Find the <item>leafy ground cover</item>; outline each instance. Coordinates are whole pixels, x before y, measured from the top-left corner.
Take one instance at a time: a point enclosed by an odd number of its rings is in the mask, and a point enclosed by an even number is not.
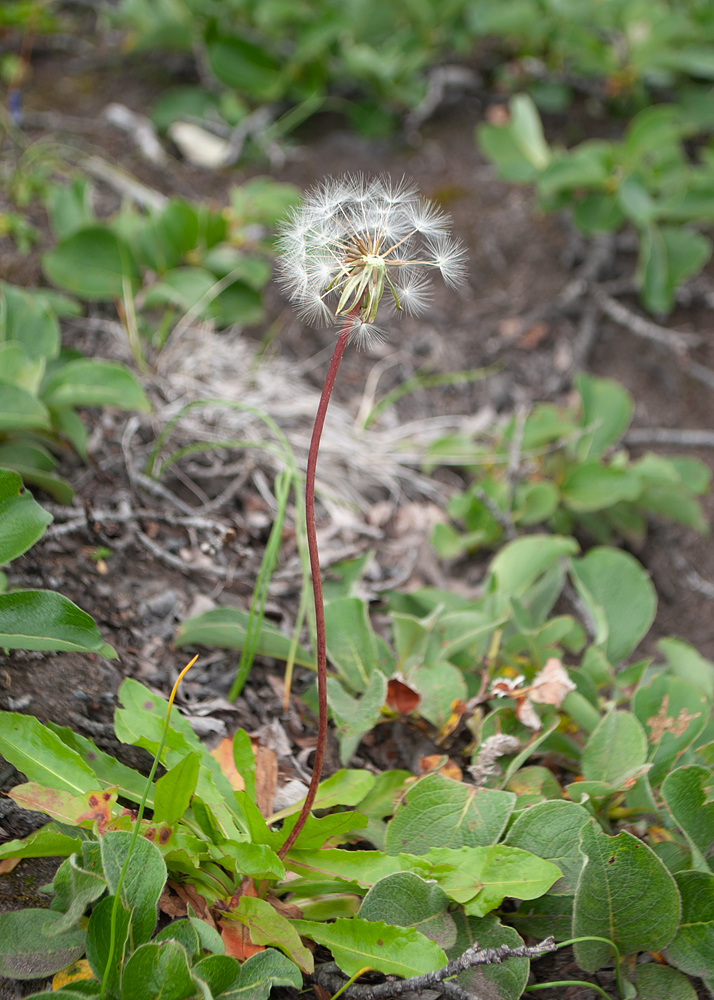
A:
[[[471,133],[482,112],[467,103],[425,131],[417,150],[362,139],[328,128],[274,177],[303,187],[327,170],[407,171],[452,211],[472,253],[472,283],[460,294],[438,294],[428,314],[393,327],[398,346],[347,356],[333,414],[342,436],[327,442],[322,494],[330,703],[334,726],[317,812],[288,852],[282,852],[304,795],[314,737],[312,660],[295,471],[305,457],[305,415],[316,403],[310,359],[332,339],[295,322],[272,287],[264,298],[276,329],[215,334],[197,321],[218,318],[186,299],[164,298],[180,328],[160,353],[162,322],[144,303],[179,268],[208,271],[220,283],[197,237],[175,262],[141,255],[173,212],[231,223],[239,191],[260,189],[176,163],[145,165],[97,115],[104,98],[133,95],[139,112],[156,83],[118,85],[111,73],[68,78],[53,55],[25,91],[28,115],[57,107],[74,116],[151,192],[173,199],[169,208],[122,209],[113,183],[94,180],[93,214],[85,215],[89,186],[58,180],[80,228],[60,232],[38,197],[26,209],[44,258],[2,244],[7,273],[29,288],[52,282],[89,303],[59,318],[65,345],[132,367],[130,301],[148,370],[141,381],[154,414],[86,411],[88,467],[64,451],[59,473],[78,493],[69,507],[43,500],[56,519],[32,550],[8,549],[10,586],[59,590],[88,612],[121,660],[18,649],[5,656],[1,752],[6,761],[1,862],[16,887],[39,854],[65,858],[37,900],[15,899],[3,915],[2,969],[16,978],[81,962],[61,988],[67,994],[141,995],[173,988],[178,995],[266,996],[272,985],[299,989],[307,973],[332,995],[365,967],[406,978],[451,969],[466,990],[510,997],[557,980],[586,978],[611,995],[693,996],[712,975],[709,946],[712,641],[707,612],[714,567],[701,535],[712,512],[707,485],[709,396],[701,375],[714,363],[706,337],[709,271],[672,292],[670,327],[637,313],[631,228],[588,246],[562,221],[534,214],[527,193],[498,181],[479,158]],[[66,283],[91,277],[91,253],[77,270],[52,266],[88,233],[133,256],[113,273],[131,279],[98,298]],[[569,957],[550,967],[525,952],[499,966],[448,967],[472,943],[513,948],[553,934]],[[383,451],[387,431],[432,420],[435,436],[407,438],[412,457]],[[433,499],[461,493],[451,510],[470,534],[436,526]],[[223,251],[267,259],[266,244],[224,241]],[[13,488],[5,499],[34,512],[37,538],[49,517]],[[200,655],[166,714],[178,671],[196,650]],[[294,671],[296,692],[285,712],[282,660]],[[139,880],[126,850],[136,830],[135,860],[149,876]],[[157,783],[145,783],[153,753],[163,764]],[[361,512],[344,488],[361,479]],[[245,684],[237,702],[227,700],[237,673]],[[451,543],[437,562],[428,539]],[[574,294],[572,280],[591,283],[587,297]],[[344,975],[323,964],[327,948]],[[33,965],[38,939],[46,965]],[[26,995],[42,985],[21,977]]]

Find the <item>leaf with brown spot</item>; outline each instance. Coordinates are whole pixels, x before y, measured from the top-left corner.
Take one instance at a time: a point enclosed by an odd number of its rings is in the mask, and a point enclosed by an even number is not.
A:
[[[419,763],[420,768],[423,774],[432,772],[436,772],[460,782],[463,778],[463,774],[459,766],[453,761],[444,757],[444,755],[435,754],[425,756],[420,758]]]
[[[421,699],[417,691],[398,679],[394,678],[388,681],[386,703],[391,710],[399,714],[409,714],[417,708]]]
[[[251,942],[249,928],[235,921],[222,919],[219,923],[221,937],[225,947],[225,954],[240,961],[244,961],[253,955],[265,950],[265,945],[255,945]]]
[[[44,813],[61,822],[73,825],[91,825],[96,821],[99,825],[100,831],[111,819],[112,810],[117,800],[117,787],[89,791],[81,795],[74,795],[69,792],[45,787],[35,782],[29,782],[12,789],[8,794],[17,803],[24,808]]]

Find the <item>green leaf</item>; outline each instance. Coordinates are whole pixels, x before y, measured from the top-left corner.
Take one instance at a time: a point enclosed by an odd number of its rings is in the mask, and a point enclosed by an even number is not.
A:
[[[609,547],[594,547],[582,558],[572,560],[570,570],[574,585],[596,624],[596,644],[602,647],[609,661],[615,664],[628,656],[647,632],[654,618],[657,604],[656,592],[652,583],[639,562],[629,553]]]
[[[640,1000],[697,1000],[697,994],[691,982],[683,975],[675,969],[657,963],[653,962],[637,964],[634,968],[634,984],[637,990],[637,995]]]
[[[422,665],[405,673],[405,680],[421,697],[417,710],[420,716],[436,727],[441,729],[450,717],[454,700],[466,701],[467,695],[467,685],[462,671],[447,661],[439,661]]]
[[[539,171],[525,154],[520,144],[516,141],[512,127],[508,125],[500,125],[480,124],[476,130],[476,138],[478,146],[483,153],[497,168],[498,176],[502,179],[518,183],[530,183],[537,179]]]
[[[664,226],[659,227],[651,223],[641,232],[640,255],[638,265],[643,301],[647,308],[656,313],[667,313],[672,309],[676,289],[685,279],[699,272],[711,255],[711,242],[706,236],[688,227]]]
[[[24,487],[21,478],[15,473],[0,468],[0,565],[6,564],[29,549],[44,533],[45,528],[52,521],[52,516],[38,504]]]
[[[282,77],[279,63],[264,49],[242,38],[226,35],[207,40],[206,53],[211,70],[220,81],[233,89],[267,101],[275,100],[281,94],[283,87]]]
[[[358,769],[341,769],[329,778],[321,782],[318,788],[312,809],[327,809],[340,805],[354,806],[365,798],[375,784],[375,776],[369,771]],[[303,799],[274,814],[271,818],[271,823],[301,810]]]
[[[575,377],[574,383],[581,400],[583,426],[594,428],[579,442],[578,451],[580,461],[600,458],[605,451],[619,442],[630,424],[634,410],[634,402],[629,392],[617,382],[611,379],[597,378],[582,373]]]
[[[582,872],[575,899],[573,933],[576,937],[590,935],[604,937],[614,942],[623,956],[645,950],[660,951],[674,938],[679,922],[681,909],[678,890],[673,878],[652,850],[626,830],[612,838],[601,831],[594,819],[581,829],[581,847],[588,860]],[[603,942],[583,941],[574,945],[576,959],[585,971],[594,972],[613,956],[611,949]]]
[[[378,881],[369,890],[363,900],[358,913],[359,918],[371,921],[383,921],[388,924],[403,927],[413,927],[445,950],[454,944],[457,936],[456,925],[448,911],[451,901],[445,892],[436,884],[409,872],[399,872]]]
[[[0,647],[30,650],[61,650],[81,652],[96,652],[109,659],[117,658],[113,648],[104,643],[92,618],[61,594],[52,591],[26,590],[0,594]]]
[[[507,845],[519,848],[556,864],[563,876],[548,890],[553,895],[571,895],[575,893],[584,862],[584,857],[580,849],[580,831],[590,818],[590,814],[582,806],[563,800],[555,800],[535,804],[522,812],[516,819],[505,840]]]
[[[374,727],[380,716],[387,697],[387,681],[385,675],[379,670],[374,670],[370,678],[368,687],[360,700],[352,698],[335,678],[327,677],[327,695],[328,705],[335,719],[340,747],[340,762],[346,765],[356,749],[363,734]]]
[[[112,913],[114,902],[114,896],[107,896],[94,906],[87,926],[86,957],[96,979],[102,981],[109,957]],[[114,961],[107,979],[107,991],[110,997],[115,997],[120,994],[119,987],[120,977],[124,958],[128,951],[131,916],[131,912],[120,902],[117,910],[114,940]]]
[[[88,905],[98,899],[106,889],[106,882],[99,874],[81,868],[78,855],[72,855],[61,864],[53,880],[54,897],[52,908],[62,914],[63,919],[54,922],[47,932],[53,937],[68,930],[79,921]]]
[[[544,170],[550,162],[551,154],[549,147],[544,137],[542,125],[538,111],[531,97],[525,94],[516,94],[509,100],[509,107],[511,119],[510,127],[515,143],[526,158],[537,170]]]
[[[470,786],[438,774],[432,774],[423,778],[410,787],[387,828],[386,851],[392,855],[403,853],[424,855],[432,848],[488,845],[498,841],[515,806],[516,796],[509,792]]]
[[[536,898],[544,894],[561,876],[561,871],[555,864],[515,847],[496,844],[488,847],[432,848],[424,859],[432,865],[431,875],[454,901],[462,903],[467,914],[482,917],[501,904],[506,895],[521,899]]]
[[[648,686],[637,688],[632,703],[633,710],[646,732],[650,746],[649,759],[653,764],[647,776],[653,788],[662,782],[677,760],[705,727],[710,713],[710,704],[706,697],[691,684],[681,678],[660,674]]]
[[[709,978],[714,976],[714,875],[708,872],[682,871],[674,876],[682,901],[682,917],[677,933],[666,949],[667,960],[677,968],[690,975]]]
[[[522,995],[528,979],[530,963],[528,959],[512,957],[502,963],[477,966],[459,974],[455,981],[472,996],[502,1000],[517,1000]],[[524,943],[518,933],[511,927],[503,925],[493,913],[481,918],[463,915],[456,911],[454,916],[460,931],[457,945],[449,954],[449,959],[458,957],[469,947],[477,943],[482,948],[497,948],[503,944],[515,949]]]
[[[242,649],[245,641],[249,616],[248,612],[233,608],[219,607],[187,620],[181,625],[174,641],[178,648],[188,645],[198,644],[223,648]],[[289,657],[292,639],[283,634],[274,626],[264,621],[257,636],[256,654],[274,658],[285,661]],[[314,657],[298,644],[294,661],[299,665],[315,668]]]
[[[198,778],[200,762],[198,755],[194,753],[189,753],[156,782],[154,788],[154,820],[158,822],[165,822],[172,825],[180,819],[188,808],[192,797],[195,791]]]
[[[335,849],[315,850],[292,849],[285,860],[286,867],[311,880],[331,880],[336,877],[347,882],[353,882],[360,886],[371,886],[384,877],[400,871],[415,871],[426,876],[429,871],[429,865],[420,858],[407,855],[390,856],[377,851],[348,851]]]
[[[196,996],[196,988],[191,976],[186,952],[179,942],[170,940],[159,944],[153,942],[144,944],[137,948],[124,965],[122,977],[122,1000],[187,1000]]]
[[[55,368],[41,389],[41,396],[45,404],[50,408],[101,406],[112,406],[127,410],[150,412],[151,406],[135,376],[123,364],[89,358],[81,358]]]
[[[268,1000],[272,987],[292,987],[297,990],[302,990],[303,978],[299,968],[280,952],[272,948],[268,948],[264,951],[254,955],[241,964],[239,975],[228,993],[222,994],[220,1000]]]
[[[96,221],[92,208],[92,185],[87,177],[73,177],[69,184],[52,184],[46,198],[46,206],[54,235],[57,240],[62,240],[78,230],[93,225]]]
[[[328,659],[354,692],[362,693],[367,689],[372,672],[377,668],[388,675],[392,673],[393,666],[385,661],[385,652],[371,626],[366,602],[356,597],[344,597],[326,604],[325,613],[326,642]]]
[[[22,347],[29,358],[35,360],[52,359],[58,355],[60,347],[60,331],[54,311],[39,291],[20,288],[6,283],[0,283],[0,342],[16,342]]]
[[[82,842],[78,832],[77,837],[73,837],[61,832],[54,823],[48,823],[24,840],[15,839],[0,845],[0,861],[9,858],[66,857],[78,851]]]
[[[636,500],[641,492],[641,484],[637,477],[631,473],[604,465],[596,461],[574,465],[567,474],[561,486],[563,501],[568,508],[577,512],[587,512],[603,510],[619,502]]]
[[[33,717],[17,713],[0,712],[0,754],[30,780],[42,785],[77,794],[88,792],[96,788],[96,777],[92,771],[73,750],[68,747],[50,730]]]
[[[714,840],[714,803],[708,802],[707,792],[712,782],[712,773],[706,768],[698,766],[688,766],[678,768],[667,775],[661,786],[661,792],[669,810],[678,826],[682,829],[693,852],[693,867],[703,871],[708,871],[708,860]]]
[[[42,402],[25,390],[18,386],[0,381],[0,432],[12,430],[50,430],[50,419],[48,411]]]
[[[42,909],[26,909],[0,914],[0,976],[23,980],[41,979],[51,975],[73,962],[83,954],[85,947],[85,934],[76,928],[51,936],[52,928],[63,920],[62,914]]]
[[[123,295],[125,279],[132,283],[138,278],[137,266],[129,247],[110,230],[99,225],[78,230],[43,256],[43,270],[48,279],[57,286],[87,301],[110,301]]]
[[[629,712],[612,710],[606,714],[590,736],[582,752],[581,763],[582,774],[587,781],[605,781],[614,788],[619,788],[626,779],[633,776],[644,764],[647,758],[647,737],[636,716]]]
[[[624,178],[618,189],[617,195],[619,204],[626,217],[639,227],[647,225],[656,217],[657,206],[642,182],[634,176],[629,176]]]
[[[119,795],[134,802],[141,802],[146,785],[146,778],[137,771],[121,763],[114,757],[99,749],[91,740],[76,733],[68,727],[61,727],[49,721],[46,725],[70,750],[75,752],[86,763],[96,776],[95,785],[117,787]],[[153,793],[151,790],[146,802],[149,808],[153,808]]]
[[[515,913],[509,914],[509,921],[525,936],[542,938],[551,934],[560,942],[572,938],[573,905],[574,901],[572,896],[558,896],[548,893],[534,901],[524,901]]]
[[[711,704],[714,700],[714,665],[711,661],[706,659],[691,645],[681,640],[672,638],[664,638],[657,643],[657,647],[664,656],[668,664],[668,672],[677,677],[687,681],[704,694]]]
[[[135,944],[149,940],[156,925],[158,900],[167,878],[166,865],[157,847],[145,838],[139,837],[136,842],[127,868],[121,891],[122,902],[131,910],[132,937]],[[132,837],[128,831],[118,831],[105,834],[100,840],[102,865],[110,892],[116,892],[121,871],[124,864]]]
[[[312,973],[314,966],[312,954],[301,942],[293,924],[275,910],[268,902],[254,897],[242,896],[237,905],[226,914],[227,918],[238,921],[248,928],[252,943],[256,945],[271,945],[281,950],[305,972]]]
[[[489,568],[489,577],[495,579],[498,590],[505,595],[521,597],[531,584],[563,556],[574,554],[580,548],[574,539],[555,535],[536,534],[517,539],[504,545],[491,562]]]
[[[351,977],[367,966],[386,975],[398,975],[406,978],[438,970],[448,963],[443,950],[412,927],[396,927],[381,921],[370,921],[357,918],[339,918],[334,923],[325,924],[304,920],[290,921],[298,933],[330,949],[335,961],[343,972]]]
[[[200,300],[207,296],[217,283],[215,275],[204,268],[192,267],[175,267],[163,275],[163,279],[148,288],[143,301],[144,308],[149,309],[172,303],[184,311],[194,308]],[[201,314],[207,313],[205,307]],[[207,297],[206,307],[209,301]]]
[[[234,958],[221,954],[212,954],[196,963],[191,970],[193,976],[197,977],[209,987],[212,997],[222,996],[236,981],[240,973],[240,963]]]

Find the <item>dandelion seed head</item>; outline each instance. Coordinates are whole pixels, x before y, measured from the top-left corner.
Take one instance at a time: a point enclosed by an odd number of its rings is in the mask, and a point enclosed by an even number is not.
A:
[[[301,206],[293,211],[281,229],[278,241],[278,277],[300,314],[311,323],[332,323],[351,315],[355,324],[350,338],[364,344],[379,335],[375,322],[384,293],[398,311],[418,315],[427,307],[431,294],[431,275],[437,270],[451,288],[461,284],[466,278],[465,249],[450,234],[451,221],[437,206],[421,197],[416,188],[404,179],[396,183],[386,178],[367,178],[362,175],[347,175],[338,179],[328,178],[308,192]]]

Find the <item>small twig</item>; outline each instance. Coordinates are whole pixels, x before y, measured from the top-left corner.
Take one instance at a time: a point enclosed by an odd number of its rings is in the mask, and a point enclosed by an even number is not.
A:
[[[383,1000],[409,992],[436,989],[457,1000],[474,1000],[473,996],[456,983],[446,981],[466,970],[481,965],[501,964],[505,960],[512,957],[536,958],[547,952],[556,951],[555,939],[551,936],[534,946],[520,946],[513,949],[506,945],[481,949],[477,942],[459,957],[451,961],[443,968],[434,972],[401,980],[389,977],[387,982],[373,986],[355,985],[348,987],[343,995],[349,1000]],[[317,968],[312,978],[320,985],[332,992],[341,986],[345,978],[334,963],[328,963]]]
[[[688,364],[686,369],[688,374],[710,388],[714,390],[714,371],[693,361]]]
[[[139,542],[158,559],[167,565],[180,571],[189,576],[199,573],[218,579],[232,580],[236,568],[218,566],[214,564],[190,563],[185,562],[180,558],[172,554],[152,540],[141,531],[137,530],[136,537]]]
[[[699,335],[670,330],[642,317],[612,297],[596,286],[590,286],[590,295],[601,310],[615,322],[628,329],[637,336],[659,343],[680,354],[685,352],[687,348],[700,344],[703,338]]]
[[[687,586],[692,590],[702,594],[708,598],[714,599],[714,585],[703,577],[689,565],[683,556],[674,549],[670,553],[673,564],[682,575]]]
[[[701,446],[708,447],[714,447],[714,431],[697,429],[655,428],[630,428],[626,433],[623,439],[625,444],[670,444],[695,447]]]
[[[119,194],[130,198],[141,207],[162,210],[168,203],[168,198],[159,192],[143,184],[130,174],[112,165],[98,156],[94,155],[83,159],[79,163],[80,168],[98,179],[103,181],[115,190]]]

